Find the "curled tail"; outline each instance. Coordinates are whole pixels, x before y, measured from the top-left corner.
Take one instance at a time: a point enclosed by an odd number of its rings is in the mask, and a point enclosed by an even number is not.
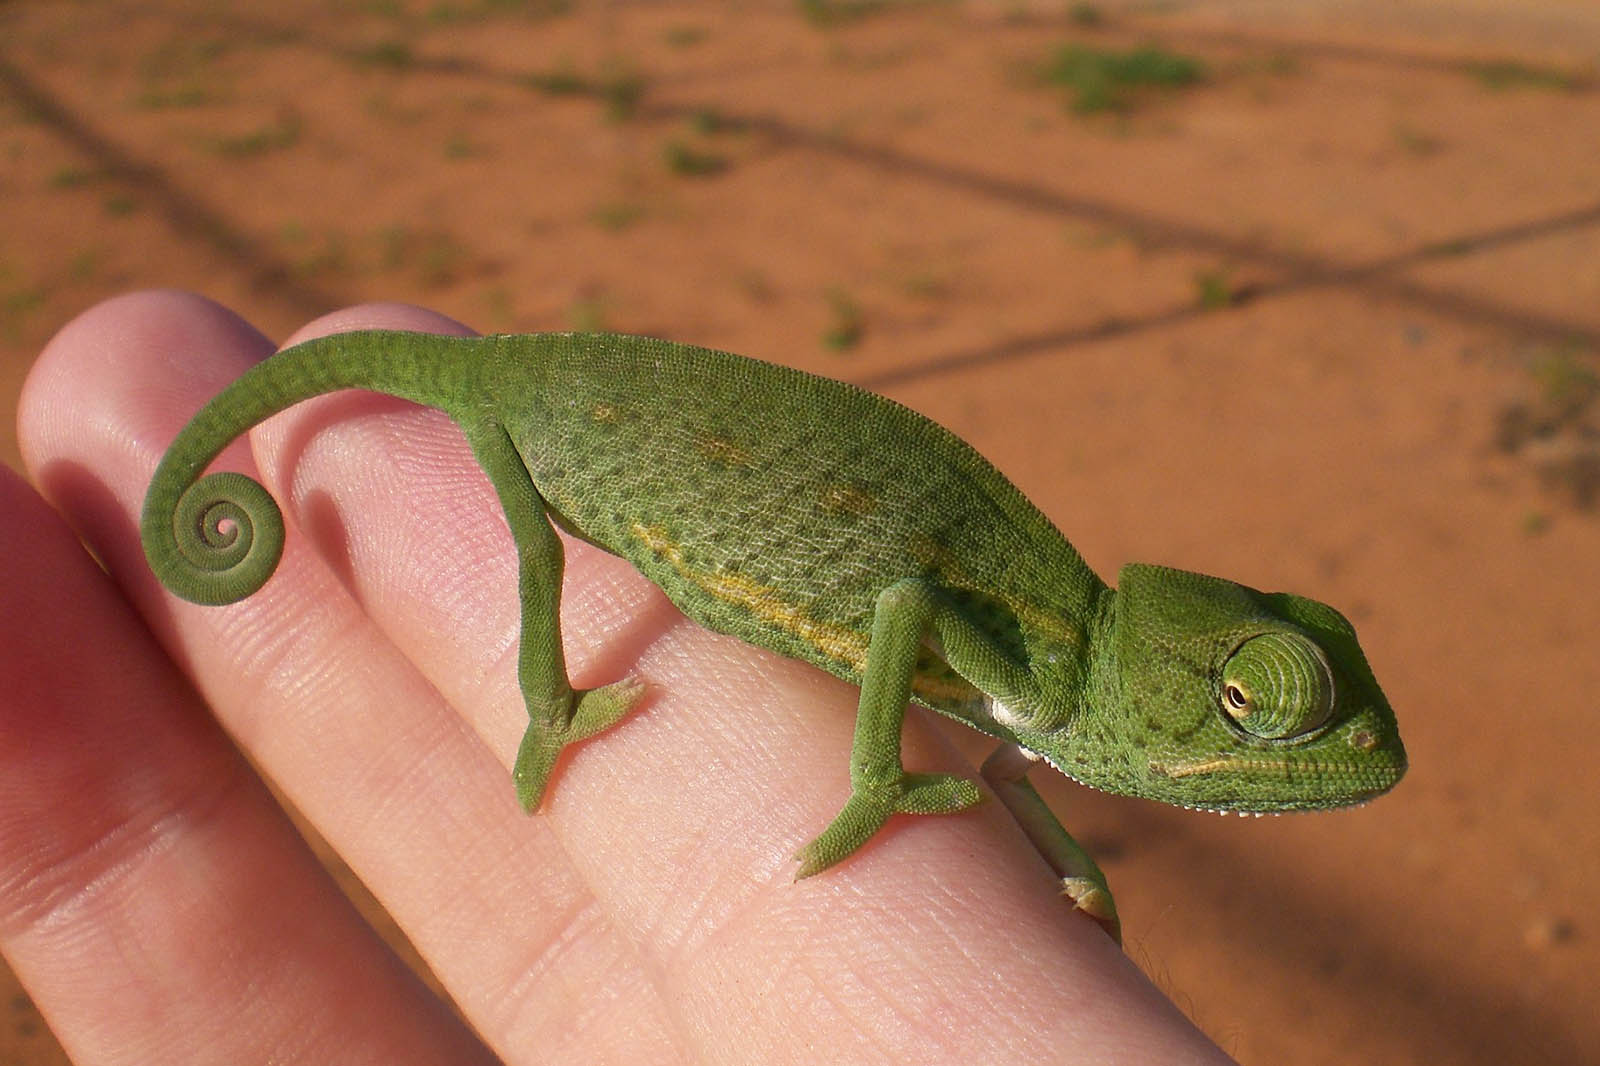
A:
[[[474,390],[474,350],[496,338],[465,338],[387,331],[359,331],[314,339],[285,350],[254,367],[209,402],[179,434],[159,464],[150,483],[141,518],[141,537],[147,560],[160,581],[177,596],[198,604],[218,605],[236,602],[259,590],[275,570],[284,546],[284,521],[278,504],[258,481],[241,473],[222,472],[201,476],[206,466],[233,440],[269,416],[316,395],[348,388],[361,388],[406,398],[460,416]]]
[[[283,549],[285,534],[281,509],[260,483],[243,473],[219,472],[196,480],[176,493],[159,479],[151,484],[141,522],[141,536],[149,566],[166,587],[181,598],[203,605],[220,605],[236,602],[259,590],[275,570]]]

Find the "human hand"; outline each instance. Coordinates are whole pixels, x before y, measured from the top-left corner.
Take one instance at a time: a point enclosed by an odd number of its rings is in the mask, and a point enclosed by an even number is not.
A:
[[[845,865],[795,884],[793,853],[843,802],[856,691],[819,671],[692,625],[625,563],[570,540],[562,621],[574,683],[585,687],[637,672],[652,692],[630,720],[585,744],[559,769],[541,815],[521,814],[506,771],[526,720],[516,679],[515,558],[496,500],[457,430],[440,413],[354,392],[309,402],[271,421],[220,463],[261,473],[292,527],[283,563],[261,592],[229,608],[195,607],[166,595],[143,562],[136,518],[153,465],[186,417],[273,346],[226,310],[188,295],[147,292],[101,304],[67,326],[42,355],[24,394],[19,431],[32,479],[108,568],[102,575],[69,532],[13,475],[0,479],[0,945],[77,1062],[738,1062],[1227,1062],[1090,923],[1057,898],[1051,876],[997,803],[957,816],[901,820]],[[412,976],[337,892],[228,734],[335,846],[411,937],[467,1021]],[[460,331],[460,326],[412,307],[370,306],[324,317],[297,337],[361,327]],[[908,766],[971,773],[916,713],[905,731]]]

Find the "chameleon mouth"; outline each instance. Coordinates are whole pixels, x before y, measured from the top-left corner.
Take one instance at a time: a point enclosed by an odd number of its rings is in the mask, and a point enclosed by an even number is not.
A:
[[[1195,777],[1248,773],[1259,779],[1275,778],[1291,782],[1322,781],[1344,783],[1352,787],[1332,789],[1343,805],[1363,802],[1387,791],[1399,781],[1407,767],[1403,758],[1396,763],[1357,763],[1262,755],[1227,755],[1189,761],[1148,763],[1151,774],[1173,780]],[[1266,804],[1267,809],[1288,810],[1315,804],[1317,799],[1332,797],[1303,794],[1288,802]],[[1199,809],[1217,809],[1201,804]]]
[[[1152,773],[1174,779],[1225,772],[1262,771],[1288,774],[1296,770],[1312,768],[1296,760],[1234,756],[1225,756],[1188,762],[1166,763],[1152,762],[1147,765]]]

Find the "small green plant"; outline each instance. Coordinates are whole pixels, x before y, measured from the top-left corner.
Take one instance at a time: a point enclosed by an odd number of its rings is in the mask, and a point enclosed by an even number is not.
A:
[[[573,330],[579,332],[605,332],[608,328],[609,301],[603,294],[581,298],[575,301],[568,310],[568,321]]]
[[[770,278],[757,269],[751,268],[742,271],[735,277],[735,286],[743,297],[754,303],[761,304],[771,303],[777,296],[777,290]]]
[[[51,174],[48,180],[49,188],[59,190],[80,188],[97,179],[100,175],[97,171],[84,167],[71,166],[60,168]]]
[[[302,132],[302,122],[298,114],[286,111],[273,121],[242,134],[210,137],[202,141],[203,146],[216,155],[234,158],[254,156],[290,148],[298,142]]]
[[[645,79],[625,63],[611,61],[598,79],[587,78],[566,62],[551,70],[523,75],[517,80],[529,88],[547,95],[585,95],[598,97],[603,103],[607,118],[616,121],[628,120],[635,114],[646,88]]]
[[[483,306],[491,322],[501,329],[507,329],[514,325],[516,319],[512,294],[506,287],[498,285],[485,290],[482,295]]]
[[[1295,76],[1303,72],[1300,58],[1293,53],[1284,51],[1273,51],[1249,56],[1238,63],[1236,69],[1243,73],[1285,78]]]
[[[519,15],[530,19],[543,20],[571,13],[575,6],[574,0],[479,0],[476,10],[486,15],[500,13]]]
[[[706,135],[736,131],[740,124],[737,119],[731,119],[712,108],[702,108],[695,111],[688,119],[689,126],[696,133]]]
[[[222,97],[222,93],[199,83],[191,82],[163,88],[147,87],[139,91],[132,101],[135,107],[145,110],[169,110],[202,107],[218,102]]]
[[[621,121],[631,118],[635,113],[645,90],[645,82],[642,76],[624,64],[612,64],[610,69],[603,74],[599,86],[599,92],[604,104],[606,117],[613,121]]]
[[[1219,310],[1232,306],[1238,299],[1237,293],[1225,268],[1198,271],[1193,277],[1199,306],[1205,310]]]
[[[390,39],[358,49],[351,53],[355,61],[361,65],[393,71],[403,71],[412,68],[416,62],[416,57],[410,44],[402,40]]]
[[[485,150],[469,138],[464,131],[456,131],[446,140],[443,150],[445,158],[451,160],[463,160],[483,155]]]
[[[825,297],[829,306],[831,319],[821,338],[823,345],[832,351],[842,352],[852,349],[860,343],[865,329],[863,313],[859,305],[848,292],[838,286],[826,290]]]
[[[187,33],[173,35],[142,54],[137,61],[140,78],[157,81],[193,76],[213,65],[235,47],[235,43],[222,38],[198,39]]]
[[[427,23],[435,25],[449,25],[482,21],[504,15],[522,15],[532,18],[543,18],[568,12],[571,6],[568,0],[480,0],[472,3],[455,2],[451,0],[440,0],[427,9],[423,17]]]
[[[1457,257],[1470,254],[1476,247],[1472,239],[1465,237],[1455,237],[1431,243],[1423,247],[1423,253],[1430,257]]]
[[[219,101],[225,94],[221,87],[215,63],[233,47],[221,40],[196,40],[186,34],[173,37],[143,54],[137,62],[141,86],[130,102],[136,108],[150,110],[199,107]]]
[[[1445,146],[1444,141],[1439,137],[1425,130],[1402,123],[1394,127],[1393,134],[1396,142],[1404,152],[1417,156],[1429,156],[1439,153]]]
[[[906,293],[914,299],[931,302],[942,300],[949,295],[951,286],[947,279],[939,273],[931,269],[924,269],[907,276],[904,282]]]
[[[135,198],[127,194],[113,194],[104,201],[104,209],[109,216],[116,217],[124,217],[132,214],[138,210],[139,204]]]
[[[419,277],[425,287],[440,288],[453,283],[459,279],[466,257],[466,250],[452,235],[442,232],[437,232],[428,235],[422,247],[419,264]]]
[[[1543,485],[1567,497],[1580,509],[1590,509],[1600,502],[1600,368],[1592,353],[1574,344],[1534,351],[1528,361],[1529,385],[1523,397],[1502,407],[1498,416],[1495,435],[1500,450],[1525,460]]]
[[[588,80],[578,73],[570,64],[565,62],[554,69],[548,71],[528,73],[520,78],[521,83],[534,90],[549,95],[578,95],[592,92],[592,87]]]
[[[1069,44],[1060,48],[1043,69],[1042,76],[1047,83],[1059,85],[1069,90],[1071,109],[1080,113],[1130,110],[1141,91],[1172,91],[1198,83],[1205,77],[1205,67],[1197,58],[1148,46],[1126,51],[1099,49],[1077,44]]]
[[[804,18],[814,26],[825,28],[859,20],[879,12],[886,7],[885,0],[798,0],[798,7]]]
[[[278,230],[278,239],[287,254],[291,271],[296,277],[305,278],[323,271],[330,266],[344,267],[343,256],[337,257],[337,263],[328,253],[335,239],[325,234],[320,244],[310,229],[303,223],[293,218],[280,223]]]
[[[662,38],[667,45],[674,48],[688,48],[703,43],[709,36],[709,30],[702,26],[686,24],[670,27],[663,32]]]
[[[279,238],[288,254],[290,269],[294,276],[302,279],[320,275],[324,276],[344,273],[348,269],[349,260],[345,238],[342,234],[330,232],[315,235],[304,223],[290,219],[280,225]]]
[[[671,139],[663,146],[663,160],[668,170],[677,175],[691,177],[703,177],[721,173],[729,167],[729,161],[725,156],[697,149],[680,139]]]
[[[1600,372],[1583,360],[1575,350],[1565,347],[1539,353],[1530,364],[1530,371],[1541,392],[1541,401],[1558,419],[1567,420],[1579,417],[1600,399]]]
[[[589,217],[593,223],[603,229],[615,232],[629,228],[642,219],[645,214],[645,208],[635,201],[621,200],[599,204],[590,211]]]
[[[42,286],[30,284],[6,263],[0,261],[0,337],[10,343],[18,343],[24,334],[27,317],[45,303],[46,291]]]
[[[469,10],[459,3],[445,2],[438,2],[429,7],[424,16],[426,22],[436,25],[449,25],[472,20],[483,17],[484,12]]]
[[[97,248],[86,248],[74,253],[68,265],[68,276],[73,282],[84,283],[93,280],[99,273],[103,259],[102,250]]]
[[[459,280],[468,257],[466,248],[453,235],[443,230],[414,231],[405,225],[395,225],[383,228],[377,235],[380,267],[386,270],[414,269],[421,284],[428,288],[440,288]]]
[[[1574,89],[1580,80],[1571,72],[1555,67],[1534,65],[1514,60],[1497,60],[1465,63],[1461,68],[1464,72],[1473,77],[1487,90],[1500,91],[1524,88],[1565,91]]]
[[[1068,9],[1068,19],[1074,25],[1085,28],[1097,28],[1105,24],[1106,18],[1104,12],[1097,4],[1086,2],[1075,2]]]

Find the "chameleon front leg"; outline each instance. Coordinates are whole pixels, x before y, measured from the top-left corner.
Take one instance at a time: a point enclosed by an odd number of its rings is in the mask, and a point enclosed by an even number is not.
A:
[[[977,684],[989,679],[1010,687],[1019,684],[1016,668],[931,585],[919,579],[905,579],[886,588],[876,599],[851,754],[850,777],[852,793],[844,808],[821,835],[800,850],[797,880],[814,874],[854,854],[894,813],[925,814],[958,812],[979,803],[982,794],[971,780],[949,774],[907,774],[901,764],[901,731],[920,650],[928,633],[935,636],[953,663],[969,664],[993,678],[971,678]]]
[[[552,770],[563,747],[590,737],[617,723],[635,707],[644,693],[644,683],[633,677],[591,690],[576,690],[569,684],[558,618],[565,551],[548,518],[546,503],[533,484],[523,460],[503,427],[494,422],[466,429],[469,442],[499,497],[518,552],[521,625],[519,641],[518,676],[530,721],[514,763],[513,778],[521,805],[531,813],[540,805]]]
[[[1063,895],[1071,899],[1075,907],[1100,923],[1117,944],[1121,944],[1121,928],[1114,901],[1104,875],[1088,852],[1071,837],[1025,776],[1038,759],[1016,744],[1004,742],[982,764],[979,772],[1019,825],[1030,842],[1060,880]]]

